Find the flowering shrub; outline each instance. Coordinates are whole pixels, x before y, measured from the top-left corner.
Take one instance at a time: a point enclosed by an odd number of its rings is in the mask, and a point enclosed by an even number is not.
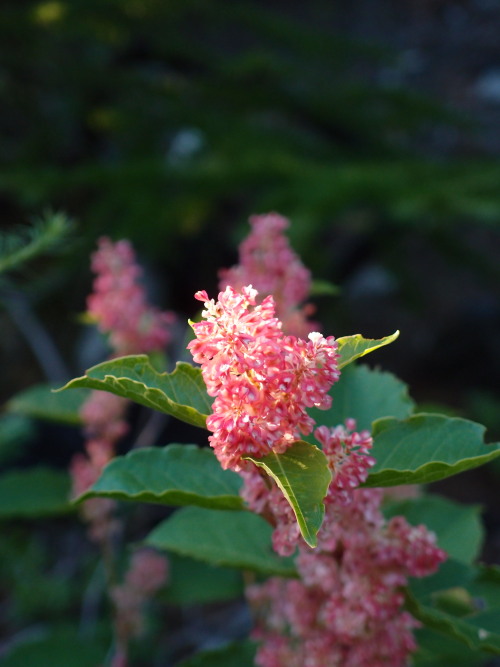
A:
[[[254,621],[250,639],[175,663],[193,667],[212,664],[269,667],[397,667],[453,664],[468,655],[474,665],[485,655],[500,652],[500,576],[496,568],[474,565],[480,538],[467,545],[440,520],[440,512],[464,527],[470,520],[467,510],[414,488],[489,462],[500,454],[500,445],[485,445],[482,427],[466,420],[417,412],[398,378],[357,363],[360,358],[394,341],[398,333],[374,341],[357,334],[338,338],[322,335],[309,320],[310,275],[283,235],[289,222],[275,213],[251,218],[252,232],[240,248],[240,265],[221,271],[220,292],[216,301],[201,289],[194,297],[205,305],[199,322],[191,322],[194,337],[187,346],[195,365],[180,361],[172,372],[160,371],[144,352],[161,352],[171,339],[173,316],[148,306],[130,244],[101,239],[91,265],[97,275],[88,304],[89,316],[109,339],[111,357],[64,387],[91,389],[79,411],[86,439],[83,453],[72,462],[73,496],[92,539],[101,548],[113,616],[114,640],[106,662],[113,667],[127,667],[130,643],[145,628],[144,611],[157,591],[176,585],[176,575],[163,554],[245,572],[246,599]],[[187,444],[140,448],[117,457],[115,445],[127,431],[126,406],[130,400],[209,431],[208,448]],[[147,549],[136,550],[125,565],[114,551],[115,536],[125,528],[116,512],[117,501],[142,502],[178,507],[143,539]],[[444,649],[436,648],[436,632],[442,638]],[[412,494],[399,491],[401,485],[411,486]],[[72,392],[54,394],[61,401]]]

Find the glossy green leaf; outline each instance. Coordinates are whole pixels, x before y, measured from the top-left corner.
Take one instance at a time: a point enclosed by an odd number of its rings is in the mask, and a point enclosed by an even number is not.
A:
[[[376,462],[365,485],[373,487],[415,483],[426,483],[438,480],[487,463],[500,455],[500,444],[484,444],[485,427],[473,422],[458,418],[450,418],[443,415],[418,414],[402,421],[390,417],[376,421],[373,429],[374,443],[372,454]]]
[[[272,528],[261,516],[245,511],[212,510],[196,507],[186,507],[177,511],[169,518],[156,527],[146,538],[146,544],[162,550],[170,551],[209,563],[213,565],[252,570],[266,575],[297,576],[292,559],[279,557],[272,549]]]
[[[47,384],[40,384],[31,387],[14,396],[7,404],[7,409],[13,413],[33,418],[77,425],[83,423],[79,412],[90,392],[85,389],[79,389],[72,392],[60,393],[53,392],[54,388]]]
[[[162,448],[145,448],[132,451],[125,456],[115,457],[104,469],[101,475],[88,492],[82,495],[79,500],[97,496],[123,500],[171,505],[194,505],[217,509],[243,509],[243,502],[239,495],[242,477],[231,471],[222,469],[212,450],[191,445],[173,444]]]
[[[439,546],[446,551],[451,558],[466,563],[472,563],[480,554],[484,536],[484,532],[480,516],[481,507],[477,505],[464,505],[435,494],[427,494],[420,497],[393,502],[384,507],[384,513],[387,518],[398,515],[403,515],[411,525],[423,524],[436,534]]]
[[[339,362],[339,367],[342,368],[359,358],[393,342],[399,337],[399,330],[392,334],[381,339],[366,339],[360,334],[342,337],[337,339],[340,357]]]
[[[292,508],[296,517],[303,538],[311,547],[315,547],[317,543],[316,536],[323,520],[324,512],[323,500],[326,495],[332,476],[327,463],[326,457],[320,449],[304,441],[297,441],[291,447],[281,454],[272,453],[260,459],[249,457],[243,457],[263,469],[274,479]]]
[[[31,518],[55,515],[66,513],[72,510],[69,499],[70,493],[70,478],[67,472],[41,467],[11,471],[0,476],[0,519],[23,518]]]
[[[204,604],[234,599],[242,596],[244,587],[242,574],[238,570],[231,568],[218,567],[187,557],[170,552],[168,556],[169,568],[169,582],[161,594],[161,599],[170,604],[182,606],[197,604]]]
[[[390,373],[372,369],[365,365],[358,365],[354,364],[344,369],[339,380],[332,388],[330,392],[333,399],[331,408],[327,411],[314,409],[309,412],[318,424],[322,424],[332,427],[344,423],[347,418],[355,418],[358,430],[366,429],[370,430],[374,421],[383,417],[394,417],[398,419],[403,419],[411,415],[414,409],[414,403],[408,394],[407,386],[400,380]]]
[[[250,641],[241,641],[231,643],[219,648],[203,651],[190,658],[179,663],[177,667],[253,667],[255,658],[256,648],[256,644]]]
[[[185,362],[178,362],[175,370],[171,373],[160,373],[155,370],[146,354],[119,358],[104,362],[88,370],[84,376],[72,380],[58,391],[76,387],[83,387],[108,391],[141,404],[147,407],[166,413],[195,426],[206,428],[206,418],[211,412],[211,400],[207,393],[200,369]]]

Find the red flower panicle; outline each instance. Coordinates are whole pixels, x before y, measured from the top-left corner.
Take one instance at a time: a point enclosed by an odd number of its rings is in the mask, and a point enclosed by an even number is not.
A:
[[[310,331],[318,330],[318,324],[307,320],[308,316],[315,310],[312,304],[303,304],[309,296],[311,285],[311,274],[291,247],[284,231],[289,227],[289,220],[276,213],[270,213],[265,215],[251,216],[250,221],[252,231],[241,244],[239,250],[239,264],[229,269],[224,269],[219,272],[220,280],[219,286],[222,291],[229,285],[239,291],[246,285],[252,284],[262,296],[272,295],[275,303],[276,313],[283,325],[283,332],[305,338]]]
[[[270,579],[266,583],[249,587],[247,593],[250,603],[257,611],[257,625],[254,636],[261,641],[256,660],[258,667],[358,667],[363,664],[372,667],[402,667],[416,646],[412,631],[418,624],[412,616],[402,610],[404,598],[401,590],[410,576],[424,577],[434,572],[447,555],[436,546],[434,535],[423,526],[411,527],[402,516],[386,521],[381,512],[382,490],[355,488],[367,478],[368,469],[375,462],[369,453],[373,441],[367,432],[357,433],[340,426],[333,429],[319,427],[314,434],[321,443],[333,476],[325,501],[325,519],[318,535],[318,547],[312,551],[301,539],[293,513],[276,486],[268,487],[256,469],[245,471],[243,495],[250,508],[270,518],[274,522],[273,546],[280,555],[290,555],[298,548],[296,563],[301,580]],[[356,426],[349,419],[350,430]]]
[[[169,566],[166,557],[150,549],[142,549],[135,552],[132,557],[129,568],[122,583],[114,585],[111,589],[111,595],[117,611],[117,633],[124,643],[130,638],[140,636],[143,630],[144,622],[143,607],[158,590],[168,582]]]
[[[93,286],[93,293],[87,298],[87,307],[90,317],[96,321],[100,331],[109,335],[110,344],[115,355],[144,353],[163,349],[170,340],[171,326],[176,317],[170,312],[162,312],[147,303],[145,292],[139,281],[143,271],[136,262],[135,255],[132,245],[124,239],[114,243],[110,239],[103,237],[98,241],[98,249],[92,256],[91,268],[96,275]]]
[[[138,282],[142,272],[135,260],[135,253],[130,243],[124,240],[113,243],[107,238],[101,238],[98,243],[98,249],[91,257],[91,267],[96,275],[92,293],[87,300],[88,313],[102,332],[108,334],[113,356],[135,353],[159,351],[169,342],[174,315],[168,312],[162,312],[148,305],[144,291]],[[78,496],[88,489],[99,477],[104,467],[114,456],[116,443],[128,430],[125,414],[128,403],[126,399],[101,391],[92,391],[81,409],[81,415],[87,440],[84,453],[74,456],[70,469],[73,483],[73,495]],[[113,517],[114,502],[108,499],[96,498],[86,501],[80,508],[89,525],[89,533],[92,539],[98,542],[106,541],[117,523]]]
[[[326,409],[332,404],[327,392],[339,377],[337,343],[333,337],[325,338],[317,332],[310,333],[307,340],[283,335],[281,323],[275,316],[274,300],[270,295],[256,305],[257,290],[245,285],[239,293],[229,285],[218,297],[218,301],[209,300],[205,291],[196,293],[196,298],[204,302],[203,321],[192,325],[197,338],[188,345],[195,362],[200,363],[208,393],[216,398],[206,425],[212,433],[209,440],[223,468],[240,469],[242,457],[246,455],[261,457],[271,452],[283,452],[302,435],[312,432],[314,421],[307,413],[306,408],[315,407]]]

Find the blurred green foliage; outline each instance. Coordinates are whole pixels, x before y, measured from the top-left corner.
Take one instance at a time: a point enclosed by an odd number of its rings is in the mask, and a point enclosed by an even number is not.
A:
[[[19,269],[26,263],[41,254],[54,251],[68,239],[71,228],[71,222],[62,214],[55,214],[47,212],[42,218],[34,220],[30,227],[21,227],[16,233],[0,235],[0,274]]]
[[[495,224],[500,217],[499,167],[495,162],[430,159],[432,133],[438,128],[468,129],[470,122],[411,90],[382,83],[376,77],[377,68],[394,60],[397,55],[384,48],[339,36],[327,28],[341,8],[315,1],[303,17],[297,10],[284,11],[275,3],[186,0],[78,0],[29,2],[5,1],[0,24],[2,51],[0,125],[2,129],[0,191],[15,217],[50,204],[82,219],[89,236],[102,231],[128,236],[164,258],[176,252],[175,238],[193,238],[210,229],[219,240],[250,213],[276,208],[294,219],[292,235],[309,253],[319,230],[356,210],[362,214],[349,224],[401,223],[434,226],[466,219]]]
[[[192,294],[202,286],[214,292],[217,268],[235,263],[235,246],[246,232],[249,214],[276,210],[292,218],[291,241],[317,278],[339,284],[369,282],[365,300],[332,307],[332,299],[320,298],[319,319],[338,335],[357,331],[376,338],[397,327],[408,336],[426,323],[436,340],[444,328],[442,300],[449,298],[455,271],[470,271],[480,282],[500,285],[500,266],[492,249],[500,240],[500,164],[491,157],[441,150],[437,135],[474,136],[475,121],[402,84],[388,83],[379,72],[396,64],[399,54],[379,44],[362,42],[338,31],[341,4],[317,0],[302,8],[255,1],[151,0],[5,0],[0,21],[0,180],[1,224],[18,223],[48,207],[64,211],[79,222],[80,245],[66,261],[64,278],[47,275],[48,286],[37,283],[37,294],[66,291],[52,307],[58,313],[65,297],[81,309],[89,283],[88,255],[100,234],[129,238],[161,274],[159,301],[187,315],[193,315]],[[388,309],[370,292],[379,279],[398,301]],[[357,317],[360,312],[373,313],[370,319]],[[470,316],[461,312],[448,319]]]

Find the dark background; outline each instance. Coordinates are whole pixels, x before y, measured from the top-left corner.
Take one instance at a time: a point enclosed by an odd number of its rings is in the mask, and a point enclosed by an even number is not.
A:
[[[291,218],[291,243],[316,278],[338,284],[340,295],[315,299],[325,333],[339,336],[360,332],[366,337],[381,337],[401,328],[401,339],[369,360],[401,376],[423,408],[442,410],[486,423],[489,440],[500,439],[500,279],[500,5],[492,0],[420,0],[292,3],[277,1],[230,2],[194,0],[80,0],[37,2],[3,0],[0,15],[0,221],[2,231],[13,231],[47,209],[68,213],[77,227],[58,258],[41,258],[10,278],[3,293],[25,301],[55,343],[71,375],[80,374],[89,363],[88,339],[79,320],[91,285],[88,258],[100,234],[132,240],[146,269],[146,282],[153,302],[189,318],[197,310],[192,295],[198,288],[216,292],[218,268],[237,262],[236,245],[247,232],[248,215],[275,210]],[[46,379],[21,327],[14,323],[6,298],[0,311],[1,396],[4,400],[34,382]],[[438,485],[438,489],[468,502],[483,502],[488,536],[484,556],[490,562],[500,562],[499,472],[492,466]],[[65,466],[78,442],[67,448],[58,430],[49,453],[40,448],[32,458]]]

